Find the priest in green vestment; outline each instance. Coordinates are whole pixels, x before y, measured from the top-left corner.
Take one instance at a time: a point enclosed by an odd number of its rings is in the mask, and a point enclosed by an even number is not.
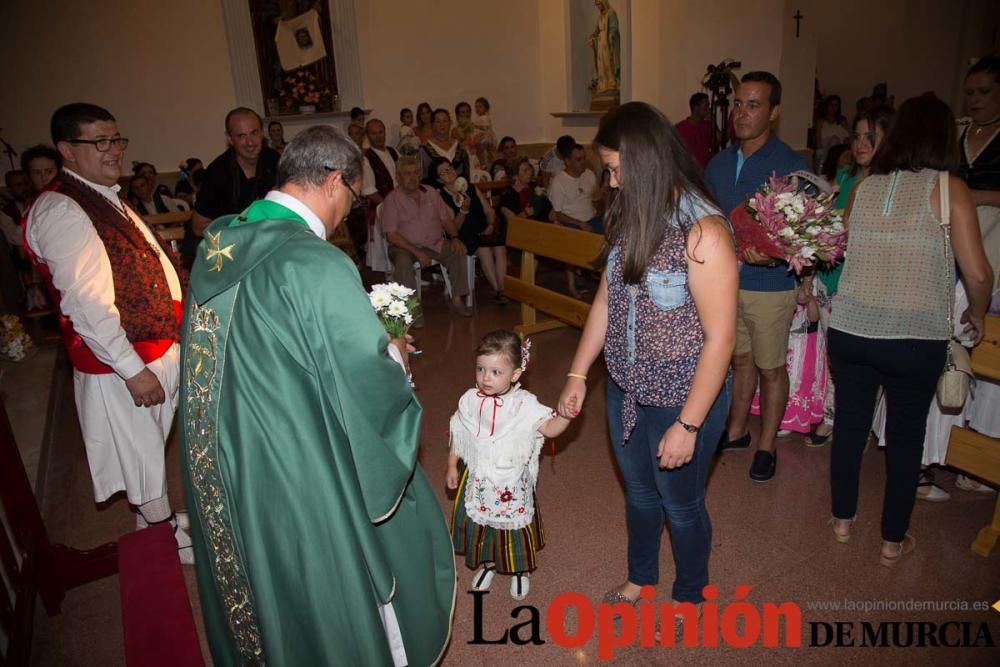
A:
[[[215,665],[430,665],[439,661],[448,642],[455,595],[455,568],[448,530],[440,505],[416,459],[422,412],[398,360],[406,358],[405,341],[390,341],[374,313],[353,262],[326,239],[357,202],[361,181],[361,152],[340,130],[315,126],[297,135],[285,150],[279,165],[277,189],[239,215],[217,219],[207,230],[192,271],[184,321],[181,393],[183,463],[202,610]],[[389,345],[403,352],[389,358]]]

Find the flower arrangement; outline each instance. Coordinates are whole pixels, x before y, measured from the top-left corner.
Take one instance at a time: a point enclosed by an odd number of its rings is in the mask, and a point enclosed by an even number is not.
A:
[[[393,282],[373,285],[369,297],[370,302],[382,324],[391,337],[398,338],[405,336],[414,319],[413,312],[418,302],[415,296],[415,290]]]
[[[21,361],[34,346],[32,339],[27,335],[19,318],[9,314],[2,314],[0,318],[0,356],[11,361]]]
[[[282,105],[289,109],[301,106],[317,106],[323,109],[330,108],[332,95],[329,85],[321,82],[314,72],[308,67],[304,67],[285,74],[282,79],[282,88],[280,95]]]
[[[800,189],[798,173],[779,178],[773,173],[762,190],[748,197],[742,206],[737,207],[730,216],[737,237],[740,255],[747,249],[754,248],[759,252],[786,262],[798,274],[817,263],[832,265],[843,257],[847,241],[847,230],[843,223],[843,210],[833,208],[836,193],[826,192],[812,195]],[[820,180],[815,175],[802,173],[803,180]]]

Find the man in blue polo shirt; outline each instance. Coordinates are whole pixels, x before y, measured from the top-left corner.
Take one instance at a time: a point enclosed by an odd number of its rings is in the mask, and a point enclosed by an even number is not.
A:
[[[796,280],[786,264],[749,248],[742,257],[734,366],[733,396],[726,433],[719,450],[750,447],[751,440],[748,428],[749,408],[760,378],[761,433],[749,475],[754,481],[767,482],[773,477],[776,467],[775,441],[788,399],[789,383],[786,361],[790,325],[796,306]],[[708,187],[726,213],[743,204],[745,198],[760,189],[774,171],[779,177],[807,167],[804,159],[772,133],[771,126],[780,115],[781,84],[772,73],[757,71],[743,76],[735,94],[733,127],[738,143],[734,143],[711,160],[705,174]]]

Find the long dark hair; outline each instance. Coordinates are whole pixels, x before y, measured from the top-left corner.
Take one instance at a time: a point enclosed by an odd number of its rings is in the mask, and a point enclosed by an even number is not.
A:
[[[822,165],[821,171],[821,175],[831,183],[835,180],[836,175],[838,171],[838,163],[842,155],[851,148],[846,144],[836,144],[828,149],[827,153]]]
[[[883,133],[883,139],[887,135],[893,119],[895,112],[892,108],[886,105],[881,105],[870,108],[859,114],[854,120],[852,126],[852,133],[857,133],[857,129],[861,121],[867,121],[870,135],[870,141],[875,151],[879,148],[876,144],[876,128],[881,128]],[[857,175],[861,170],[861,166],[854,161],[852,155],[852,166],[850,172],[851,176]]]
[[[619,191],[605,213],[605,233],[609,245],[620,247],[625,283],[635,284],[641,281],[668,228],[676,217],[685,238],[696,222],[676,215],[676,207],[682,193],[692,193],[709,202],[715,202],[707,189],[696,165],[669,119],[655,107],[642,102],[629,102],[607,114],[594,140],[595,147],[619,152],[621,174]]]
[[[948,105],[933,95],[927,94],[908,99],[900,106],[881,145],[873,158],[870,169],[871,175],[888,174],[894,171],[919,171],[923,169],[931,169],[941,171],[955,171],[959,163],[958,143],[955,128],[955,119]]]
[[[425,108],[432,113],[431,122],[433,122],[433,109],[429,103],[425,102],[421,102],[417,107],[415,120],[418,128],[425,127],[422,123],[420,117],[422,112]]]
[[[992,74],[995,81],[1000,82],[1000,57],[994,56],[985,56],[978,61],[967,71],[966,78],[974,74],[986,72]]]

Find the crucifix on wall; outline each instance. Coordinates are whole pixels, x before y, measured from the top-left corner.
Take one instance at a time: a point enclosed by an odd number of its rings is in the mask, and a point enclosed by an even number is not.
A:
[[[793,15],[793,19],[795,20],[796,24],[796,38],[800,38],[800,25],[801,21],[804,17],[797,8],[795,15]]]

